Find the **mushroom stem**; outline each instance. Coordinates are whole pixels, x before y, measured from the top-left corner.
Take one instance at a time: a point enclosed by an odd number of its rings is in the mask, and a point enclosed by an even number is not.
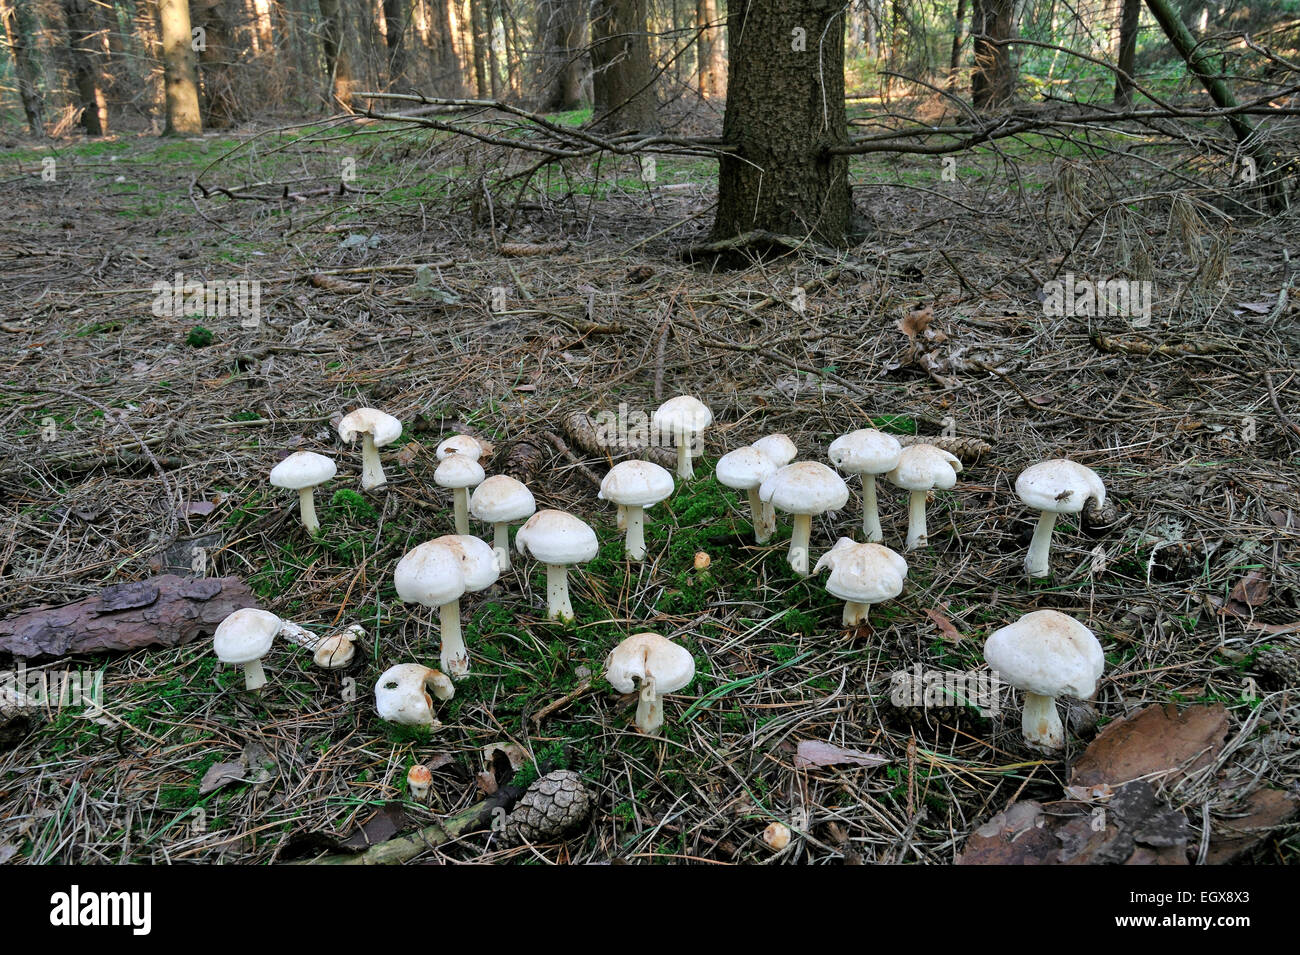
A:
[[[647,676],[641,686],[635,722],[637,727],[643,734],[653,736],[658,735],[664,721],[664,715],[662,698],[657,695],[654,676]]]
[[[381,487],[386,484],[386,477],[383,471],[378,451],[372,433],[366,432],[362,435],[363,444],[362,449],[363,458],[362,477],[362,486],[365,491]]]
[[[1030,578],[1050,577],[1050,565],[1049,556],[1051,539],[1058,513],[1051,511],[1041,511],[1025,561],[1025,568]]]
[[[765,519],[766,515],[765,506],[761,501],[758,495],[758,487],[748,489],[747,493],[756,543],[763,544],[771,537],[771,530],[767,527]]]
[[[563,565],[546,564],[547,578],[548,616],[553,619],[567,621],[572,621],[574,617],[574,612],[570,601],[567,580],[567,567]]]
[[[792,569],[802,576],[808,576],[810,535],[811,535],[811,515],[805,514],[794,514],[793,519],[793,527],[789,552],[789,562]]]
[[[454,520],[456,533],[461,536],[470,534],[467,505],[468,499],[467,489],[463,487],[453,488],[454,504]]]
[[[1065,742],[1065,732],[1055,704],[1055,698],[1026,691],[1022,723],[1022,729],[1027,743],[1033,748],[1046,751],[1053,751],[1063,749]]]
[[[439,606],[439,612],[441,627],[441,641],[440,664],[442,671],[455,678],[461,678],[467,675],[469,671],[468,655],[462,634],[458,599]]]
[[[495,522],[494,527],[494,551],[496,555],[498,571],[503,572],[510,570],[511,566],[509,550],[509,522]]]
[[[627,509],[625,505],[619,504],[617,507],[616,526],[618,531],[625,532],[627,528]]]
[[[677,476],[685,480],[693,478],[693,469],[689,434],[684,430],[678,430],[675,435],[677,447]]]
[[[267,680],[260,660],[252,660],[242,665],[245,678],[245,686],[247,691],[257,691],[267,684]]]
[[[641,561],[645,559],[646,553],[644,534],[644,508],[639,506],[627,505],[626,557],[632,561]]]
[[[879,542],[883,540],[883,533],[879,519],[876,486],[876,477],[872,474],[862,474],[862,489],[864,514],[863,519],[863,529],[866,542]]]
[[[905,549],[910,550],[916,547],[923,546],[927,543],[927,531],[925,507],[928,492],[921,490],[909,492],[909,519],[908,532],[905,544]]]
[[[299,496],[300,514],[303,524],[310,535],[314,536],[319,533],[320,528],[314,504],[314,487],[306,487],[299,489]]]
[[[762,504],[762,514],[761,518],[763,535],[762,542],[766,542],[775,532],[777,524],[775,506],[769,501]]]
[[[853,601],[846,601],[842,617],[842,623],[845,627],[866,624],[871,604]]]

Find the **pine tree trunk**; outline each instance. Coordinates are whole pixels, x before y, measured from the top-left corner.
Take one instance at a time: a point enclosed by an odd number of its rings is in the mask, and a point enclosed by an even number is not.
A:
[[[199,51],[200,73],[205,121],[207,128],[227,128],[238,124],[244,117],[244,111],[234,86],[236,48],[233,41],[233,17],[227,0],[191,0],[191,10],[196,19],[195,25],[204,29],[204,45]]]
[[[1013,99],[1016,85],[1016,74],[1011,62],[1011,46],[997,42],[1014,38],[1015,33],[1014,22],[1014,5],[1012,0],[974,0],[971,30],[974,47],[975,68],[972,77],[972,101],[976,109],[982,110],[1004,105]]]
[[[406,67],[406,54],[404,46],[404,36],[409,14],[409,0],[382,0],[386,27],[386,43],[388,54],[388,78],[390,86],[398,84],[403,80]]]
[[[591,7],[591,52],[594,94],[594,128],[608,130],[627,130],[647,131],[658,129],[657,107],[646,23],[645,0],[593,0]]]
[[[39,71],[33,54],[35,39],[35,26],[30,7],[22,0],[3,0],[0,4],[0,19],[14,60],[19,94],[30,131],[35,136],[44,137],[44,105],[39,83]]]
[[[728,14],[728,89],[723,138],[737,150],[721,159],[718,208],[712,234],[718,241],[758,229],[791,236],[813,235],[830,244],[843,245],[849,230],[852,211],[847,156],[830,154],[829,147],[847,143],[843,62],[844,23],[837,0],[779,0],[750,4],[733,0]]]
[[[490,85],[488,79],[488,59],[490,51],[485,30],[486,15],[484,11],[487,0],[469,0],[470,19],[475,77],[477,96],[481,99],[489,98],[493,93],[494,82]]]
[[[716,0],[697,0],[697,28],[701,31],[699,42],[700,80],[700,95],[706,99],[725,97],[726,69],[722,27],[717,25],[718,17]]]
[[[346,109],[350,109],[352,87],[351,66],[347,46],[347,35],[343,0],[319,0],[321,15],[321,41],[334,99]]]
[[[66,20],[68,48],[73,69],[74,80],[82,112],[80,124],[87,134],[100,136],[108,134],[108,116],[107,103],[101,83],[101,59],[96,46],[96,30],[89,0],[63,0],[63,8]]]
[[[581,67],[582,8],[581,0],[538,0],[536,7],[537,19],[537,32],[542,50],[539,84],[541,109],[548,111],[567,111],[577,109],[580,104],[581,84]]]
[[[964,38],[964,27],[967,10],[967,0],[958,0],[955,16],[954,32],[949,64],[949,88],[956,87],[960,68],[961,54]]]
[[[187,0],[157,0],[162,37],[165,80],[166,123],[164,135],[195,135],[202,132],[191,29],[190,13]]]
[[[1118,69],[1122,75],[1117,75],[1113,101],[1118,105],[1130,105],[1132,101],[1132,82],[1124,76],[1132,77],[1135,66],[1136,43],[1141,11],[1142,0],[1123,0],[1118,48]]]

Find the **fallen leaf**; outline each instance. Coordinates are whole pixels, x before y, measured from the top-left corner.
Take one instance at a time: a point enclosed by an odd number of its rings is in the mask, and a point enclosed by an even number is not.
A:
[[[1252,624],[1252,628],[1271,635],[1285,635],[1289,634],[1300,633],[1300,621],[1284,624],[1272,624],[1258,623]]]
[[[1270,585],[1268,580],[1258,571],[1253,571],[1237,582],[1230,594],[1225,608],[1226,612],[1239,616],[1249,616],[1252,609],[1264,603],[1268,597]]]
[[[962,642],[963,636],[956,628],[950,619],[937,610],[927,608],[924,612],[936,626],[940,632],[941,638],[947,642],[955,644]]]
[[[1209,764],[1222,749],[1228,728],[1227,712],[1221,703],[1210,706],[1189,706],[1180,712],[1175,705],[1152,704],[1130,717],[1114,721],[1106,726],[1075,764],[1070,782],[1073,787],[1107,785],[1116,788],[1134,779],[1160,779],[1171,782]]]
[[[910,340],[915,341],[918,335],[924,333],[934,318],[933,303],[907,310],[902,319],[898,321],[897,326]]]
[[[1245,815],[1213,822],[1209,849],[1205,860],[1208,865],[1218,865],[1236,861],[1266,837],[1273,828],[1283,824],[1300,812],[1300,801],[1294,793],[1278,790],[1261,788],[1245,799]]]
[[[18,848],[10,843],[0,844],[0,865],[7,864],[18,852]]]
[[[870,767],[880,766],[890,762],[886,757],[845,748],[819,741],[803,740],[798,743],[793,763],[796,768],[805,768],[815,766],[829,766],[843,764],[851,764]]]
[[[244,781],[245,765],[241,760],[236,762],[218,763],[211,766],[205,773],[200,783],[199,790],[200,795],[212,792],[226,785]]]
[[[359,851],[390,839],[405,827],[407,819],[401,802],[392,801],[387,803],[349,835],[340,845],[345,848]]]
[[[183,509],[186,514],[201,516],[206,516],[212,513],[215,509],[215,504],[207,501],[199,501],[195,502],[186,502]]]

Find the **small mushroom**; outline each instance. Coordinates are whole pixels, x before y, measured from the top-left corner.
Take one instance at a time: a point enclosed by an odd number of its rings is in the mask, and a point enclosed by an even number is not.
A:
[[[299,495],[300,515],[304,526],[311,535],[315,536],[320,530],[314,503],[314,489],[330,480],[336,473],[336,466],[330,458],[310,451],[300,451],[291,454],[275,466],[270,473],[270,483],[274,486],[297,491]]]
[[[693,657],[685,648],[653,633],[640,633],[627,638],[611,651],[605,662],[607,681],[620,693],[640,692],[635,722],[640,732],[650,736],[658,735],[664,721],[663,696],[686,687],[694,678],[695,668]]]
[[[402,423],[396,418],[374,408],[361,408],[353,411],[344,416],[339,423],[338,432],[342,440],[352,443],[359,434],[363,440],[362,488],[366,490],[376,489],[387,484],[377,448],[396,442],[402,431]]]
[[[447,701],[454,696],[454,685],[442,672],[419,664],[400,664],[391,667],[382,674],[376,684],[375,693],[376,709],[381,719],[401,725],[435,728],[441,725],[434,715],[432,695],[441,701]]]
[[[219,660],[224,663],[242,666],[245,678],[245,687],[249,692],[261,689],[267,682],[260,660],[270,651],[275,635],[281,630],[282,620],[275,614],[255,608],[242,608],[225,617],[214,632],[214,650]]]
[[[875,543],[858,543],[846,537],[841,537],[833,548],[822,556],[813,572],[820,573],[824,567],[831,570],[826,586],[827,592],[846,601],[842,617],[843,626],[854,626],[867,623],[870,605],[895,598],[901,593],[908,568],[905,559],[889,548]]]
[[[916,444],[903,449],[896,466],[886,477],[892,484],[909,491],[909,522],[905,550],[927,545],[927,532],[925,506],[929,492],[933,489],[951,489],[955,484],[962,465],[957,457],[935,446],[927,444]]]
[[[498,577],[496,556],[491,547],[478,538],[466,535],[447,535],[417,546],[400,560],[394,572],[395,587],[401,600],[439,608],[441,649],[440,665],[445,672],[457,680],[469,673],[468,651],[464,643],[460,617],[459,599],[466,591],[477,592],[491,585]]]
[[[713,415],[709,408],[693,396],[679,396],[668,400],[658,407],[652,417],[652,425],[661,433],[671,434],[677,447],[677,476],[684,480],[693,478],[692,447],[699,436],[713,421]]]
[[[802,576],[808,576],[811,521],[813,515],[840,509],[848,502],[849,490],[843,479],[830,468],[817,462],[804,461],[787,465],[765,480],[760,487],[759,494],[761,500],[772,503],[776,508],[793,515],[793,529],[789,551],[789,562],[792,569]]]
[[[343,669],[350,665],[355,657],[355,641],[365,633],[359,625],[351,625],[346,629],[320,640],[316,645],[313,657],[314,664],[325,669]]]
[[[862,480],[863,510],[863,529],[867,542],[883,541],[883,532],[879,521],[876,488],[876,477],[892,471],[898,464],[903,449],[896,438],[874,429],[859,429],[837,438],[829,447],[828,457],[837,469],[847,474],[859,474]]]
[[[1039,610],[1026,614],[1014,623],[998,630],[989,636],[984,648],[985,659],[1000,679],[1023,691],[1025,695],[1022,728],[1026,743],[1035,750],[1050,752],[1062,749],[1065,743],[1065,730],[1056,709],[1055,698],[1064,695],[1085,699],[1093,695],[1104,668],[1103,649],[1092,631],[1071,617],[1054,610]]]
[[[766,827],[762,834],[763,843],[773,852],[779,852],[789,845],[791,838],[791,830],[781,822],[773,822]]]
[[[454,519],[456,534],[461,535],[468,535],[470,530],[468,519],[468,488],[475,487],[485,481],[485,471],[476,460],[462,454],[452,454],[443,459],[435,469],[434,480],[439,486],[452,489],[454,497]]]
[[[731,488],[746,491],[756,543],[766,543],[774,531],[774,526],[769,526],[766,516],[766,507],[759,497],[759,486],[777,471],[778,465],[764,453],[755,446],[747,446],[729,452],[718,459],[715,468],[715,475],[719,483]]]
[[[573,621],[574,614],[569,596],[567,573],[567,566],[588,561],[597,556],[599,545],[595,533],[585,522],[566,512],[553,509],[543,509],[532,516],[516,533],[516,546],[521,554],[532,557],[546,565],[548,606],[548,615],[552,620]]]
[[[752,443],[751,447],[756,448],[774,462],[778,469],[792,463],[798,454],[797,447],[785,433],[775,433],[763,437]],[[776,516],[774,506],[769,502],[762,505],[763,509],[762,523],[765,542],[776,531]]]
[[[1066,459],[1051,459],[1031,466],[1020,474],[1015,485],[1017,494],[1025,504],[1040,511],[1039,519],[1025,561],[1025,569],[1030,578],[1040,578],[1050,576],[1050,544],[1058,513],[1074,514],[1082,511],[1090,499],[1095,499],[1097,508],[1104,507],[1106,500],[1106,491],[1102,480],[1092,469]]]
[[[655,463],[638,460],[628,460],[615,465],[604,477],[598,497],[612,502],[626,509],[626,555],[631,562],[644,560],[646,553],[644,534],[644,510],[670,497],[675,489],[672,474]]]
[[[460,454],[479,462],[492,453],[493,448],[491,444],[471,436],[463,434],[457,434],[441,441],[436,448],[436,458],[441,461],[454,454]]]
[[[432,784],[432,775],[428,767],[422,764],[416,764],[409,769],[407,776],[408,787],[412,799],[421,802],[426,799]]]
[[[492,524],[494,528],[494,547],[500,572],[508,571],[511,566],[509,552],[509,527],[512,523],[524,521],[536,512],[535,498],[527,486],[514,478],[504,475],[490,476],[476,487],[469,499],[469,510],[476,519]]]

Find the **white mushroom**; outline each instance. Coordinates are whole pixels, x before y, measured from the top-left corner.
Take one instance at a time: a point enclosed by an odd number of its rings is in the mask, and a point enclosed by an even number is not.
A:
[[[478,461],[491,454],[493,446],[489,443],[469,435],[461,434],[456,434],[440,442],[436,449],[436,457],[440,462],[452,454],[460,454]]]
[[[1065,731],[1056,709],[1055,698],[1064,694],[1084,699],[1092,696],[1104,668],[1104,655],[1100,643],[1087,627],[1065,614],[1052,610],[1040,610],[1026,614],[1017,621],[992,633],[984,646],[985,659],[1000,679],[1024,691],[1025,699],[1022,726],[1025,739],[1032,749],[1050,752],[1064,748]]]
[[[462,454],[453,454],[444,458],[435,469],[434,480],[439,486],[452,489],[454,497],[454,520],[456,533],[460,535],[468,535],[470,530],[468,520],[468,488],[474,487],[485,481],[485,471],[476,460]]]
[[[694,444],[705,428],[712,424],[713,418],[711,410],[696,398],[691,396],[678,396],[665,402],[657,408],[652,417],[652,424],[661,434],[667,433],[672,435],[677,448],[678,463],[677,476],[685,481],[693,477],[692,454]]]
[[[846,504],[849,494],[847,486],[841,477],[828,467],[817,462],[804,461],[786,465],[762,483],[759,494],[761,500],[771,503],[777,508],[793,515],[793,528],[789,552],[789,562],[792,569],[802,576],[808,576],[811,521],[813,515],[840,509]]]
[[[763,481],[772,476],[779,467],[775,462],[755,446],[747,446],[729,452],[718,459],[715,469],[715,475],[719,483],[731,488],[746,491],[756,543],[765,543],[772,535],[774,527],[769,525],[766,516],[766,507],[759,497],[759,488]]]
[[[374,408],[361,408],[353,411],[344,416],[339,423],[338,432],[342,440],[352,443],[359,434],[363,440],[363,454],[362,487],[368,491],[386,485],[386,480],[377,449],[396,441],[402,431],[402,423],[396,418]]]
[[[644,534],[644,509],[660,502],[671,496],[675,487],[672,474],[658,465],[648,461],[630,460],[615,465],[604,477],[598,497],[612,502],[626,509],[626,555],[631,562],[644,560],[646,553]]]
[[[892,550],[877,543],[857,543],[846,537],[841,537],[833,548],[822,556],[813,572],[820,573],[824,567],[831,571],[825,587],[830,594],[846,601],[842,617],[843,626],[853,626],[866,623],[871,605],[892,599],[901,593],[908,568],[905,559]]]
[[[756,448],[775,463],[778,469],[794,461],[798,453],[797,447],[785,433],[775,433],[763,437],[752,443],[751,447]],[[776,531],[776,517],[775,510],[771,503],[767,502],[762,505],[763,510],[762,523],[763,543]]]
[[[494,528],[494,545],[499,571],[504,572],[510,570],[509,541],[509,526],[513,523],[523,521],[535,513],[536,507],[534,496],[525,484],[504,474],[489,477],[476,487],[469,500],[469,509],[476,519],[492,524]]]
[[[260,690],[267,682],[260,660],[270,651],[275,635],[281,630],[282,620],[275,614],[255,608],[242,608],[225,617],[214,632],[214,651],[221,662],[242,666],[245,678],[245,688],[250,691]]]
[[[664,721],[663,696],[686,687],[694,678],[695,666],[691,654],[683,647],[653,633],[640,633],[627,638],[611,651],[605,662],[606,680],[620,693],[640,692],[635,722],[638,729],[646,735],[658,735]]]
[[[1033,579],[1050,576],[1050,545],[1057,514],[1073,514],[1082,512],[1089,498],[1095,498],[1099,507],[1105,505],[1106,491],[1102,480],[1092,469],[1066,459],[1052,459],[1031,466],[1020,474],[1015,485],[1017,494],[1024,504],[1041,511],[1025,562],[1026,573]]]
[[[376,684],[375,693],[376,710],[383,720],[403,725],[434,728],[441,725],[434,715],[433,702],[429,690],[438,700],[447,701],[454,696],[454,685],[442,672],[419,664],[401,664],[391,667],[382,674]]]
[[[330,458],[313,452],[300,451],[291,454],[275,466],[270,473],[270,483],[274,486],[298,491],[301,519],[309,534],[316,535],[320,530],[314,503],[314,489],[330,480],[336,473],[336,466]]]
[[[572,622],[574,616],[568,589],[567,566],[593,559],[599,551],[598,540],[593,530],[583,521],[567,512],[551,509],[536,512],[516,533],[516,546],[520,553],[532,557],[546,565],[547,580],[548,614],[549,618]]]
[[[848,474],[860,474],[862,481],[863,507],[863,529],[867,542],[883,541],[883,532],[879,521],[876,488],[876,477],[891,472],[898,464],[903,449],[896,438],[874,429],[859,429],[837,438],[829,447],[828,457],[839,470]]]
[[[316,665],[325,669],[341,669],[349,666],[355,656],[355,642],[360,636],[364,636],[364,630],[359,626],[354,624],[344,630],[320,640],[315,647],[313,661]]]
[[[955,484],[962,465],[957,457],[935,446],[927,444],[916,444],[903,449],[896,466],[886,477],[892,484],[909,491],[909,523],[905,549],[909,550],[925,545],[928,539],[925,508],[928,493],[933,489],[951,489]]]

